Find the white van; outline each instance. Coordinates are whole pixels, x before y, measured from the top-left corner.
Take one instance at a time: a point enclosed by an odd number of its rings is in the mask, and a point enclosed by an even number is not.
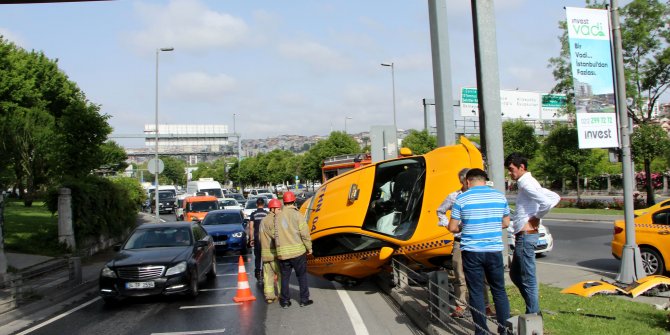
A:
[[[219,201],[224,198],[224,195],[220,183],[212,178],[201,178],[194,181],[189,181],[187,184],[186,193],[192,195],[198,195],[198,193],[204,193],[207,195],[218,197]]]

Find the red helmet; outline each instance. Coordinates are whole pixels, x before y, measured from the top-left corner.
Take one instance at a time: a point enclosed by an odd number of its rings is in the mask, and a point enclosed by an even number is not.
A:
[[[271,199],[268,204],[268,208],[281,208],[281,202],[277,199]]]
[[[291,203],[295,202],[296,198],[295,194],[293,192],[289,191],[283,194],[283,198],[282,199],[284,203]]]

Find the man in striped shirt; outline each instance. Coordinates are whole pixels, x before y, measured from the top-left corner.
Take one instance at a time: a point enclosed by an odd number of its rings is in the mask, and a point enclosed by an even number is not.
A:
[[[498,331],[501,335],[506,333],[504,326],[510,314],[509,302],[505,289],[503,254],[502,229],[506,229],[509,225],[510,219],[510,210],[504,194],[486,185],[487,175],[483,170],[476,168],[469,170],[466,176],[468,190],[458,196],[453,206],[448,228],[453,233],[461,232],[461,242],[460,246],[467,287],[469,292],[469,302],[476,327],[475,334],[488,334],[489,329],[486,322],[484,297],[483,292],[484,278],[488,281],[496,309],[496,318],[499,325]]]

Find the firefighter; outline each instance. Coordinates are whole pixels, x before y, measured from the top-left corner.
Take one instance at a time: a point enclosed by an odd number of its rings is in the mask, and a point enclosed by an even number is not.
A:
[[[271,199],[268,204],[270,213],[262,219],[260,226],[260,231],[259,236],[263,270],[263,280],[265,301],[269,304],[273,303],[277,298],[275,283],[277,283],[277,288],[281,287],[281,279],[279,275],[279,266],[276,257],[275,237],[277,233],[277,216],[281,211],[281,202],[277,199]]]
[[[296,198],[294,193],[289,191],[283,194],[284,207],[281,213],[277,217],[276,250],[281,274],[281,281],[280,304],[282,308],[287,308],[291,305],[290,298],[289,284],[292,271],[295,270],[299,285],[300,295],[299,303],[301,307],[313,304],[313,300],[310,300],[306,269],[307,267],[307,255],[312,254],[312,245],[311,238],[305,218],[298,210],[295,205]]]

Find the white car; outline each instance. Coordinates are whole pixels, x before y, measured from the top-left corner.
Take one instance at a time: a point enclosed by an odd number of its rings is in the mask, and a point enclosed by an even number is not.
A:
[[[544,255],[549,252],[553,249],[553,238],[548,228],[541,223],[538,230],[540,236],[536,247],[535,252],[537,256]],[[511,224],[508,229],[508,242],[509,248],[511,253],[514,248],[515,241]]]
[[[241,210],[245,209],[243,207],[236,199],[232,198],[224,198],[219,200],[220,209],[237,209]]]
[[[277,196],[273,193],[260,193],[256,196],[259,197],[264,197],[268,199],[277,199]]]

